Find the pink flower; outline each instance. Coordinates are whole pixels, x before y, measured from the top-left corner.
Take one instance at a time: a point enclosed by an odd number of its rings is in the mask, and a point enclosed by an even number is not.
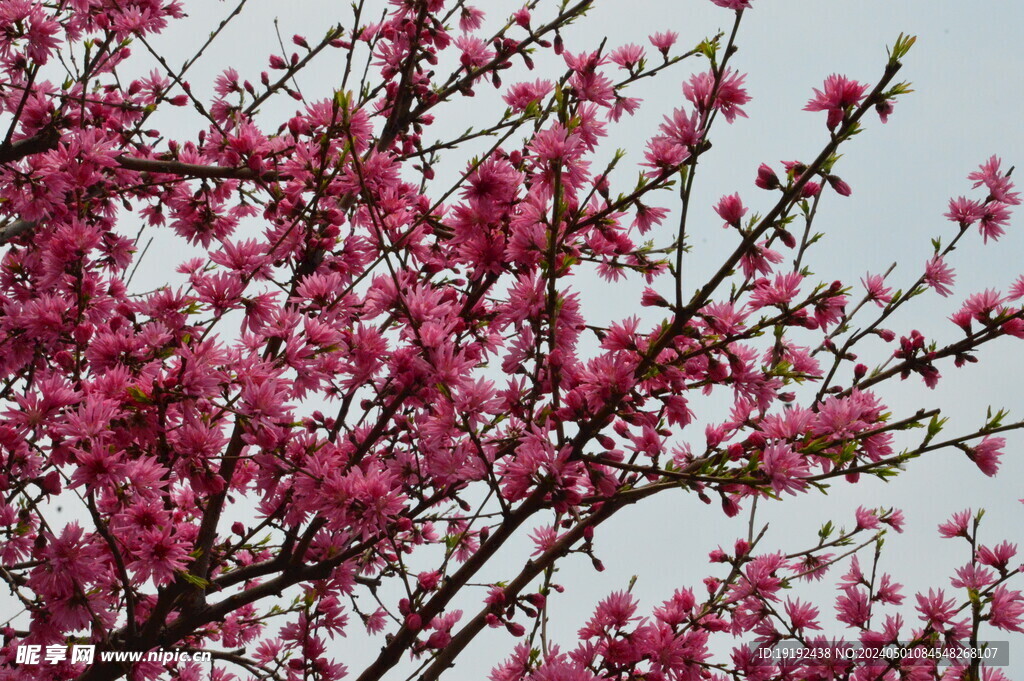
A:
[[[978,224],[979,230],[983,236],[983,242],[987,243],[988,239],[996,240],[1005,233],[1005,227],[1008,225],[1011,213],[1007,205],[997,201],[993,201],[986,204],[983,208],[983,212]]]
[[[657,32],[651,35],[649,39],[652,45],[660,51],[666,58],[668,52],[678,39],[678,34],[673,31],[666,31],[664,32]]]
[[[494,52],[485,41],[478,37],[467,34],[463,34],[454,41],[456,47],[458,47],[462,52],[460,60],[463,66],[470,69],[480,68],[490,62],[495,56]]]
[[[928,595],[917,594],[916,598],[918,603],[917,609],[921,614],[921,618],[929,627],[942,631],[942,625],[948,623],[957,613],[954,599],[945,600],[943,590],[934,591],[929,589]]]
[[[1011,591],[1001,584],[993,592],[990,606],[989,623],[996,627],[1007,631],[1024,632],[1024,598],[1020,591]]]
[[[988,189],[989,195],[992,200],[1012,205],[1020,205],[1019,193],[1012,192],[1014,185],[1007,174],[1001,172],[1001,161],[995,154],[990,159],[980,166],[978,171],[974,171],[968,175],[968,180],[974,181],[973,187],[977,188],[983,185]]]
[[[819,610],[810,604],[796,599],[787,599],[785,606],[786,615],[790,618],[791,624],[794,629],[807,629],[820,630],[821,628],[818,622]]]
[[[806,483],[800,478],[807,475],[810,470],[807,459],[803,455],[793,450],[787,443],[773,443],[765,448],[762,455],[762,470],[767,476],[772,489],[777,493],[786,492],[793,495],[806,488]]]
[[[888,118],[894,110],[894,100],[884,100],[875,104],[875,109],[882,124],[886,124],[888,122]]]
[[[754,309],[771,305],[781,305],[791,302],[798,292],[803,277],[797,272],[777,275],[772,283],[767,279],[761,279],[756,282],[754,290],[751,296],[751,305]]]
[[[631,43],[618,48],[609,54],[609,59],[614,63],[625,69],[629,70],[638,65],[640,61],[644,59],[645,53],[643,48],[635,44]]]
[[[191,546],[183,541],[179,534],[172,535],[169,527],[147,529],[138,534],[133,546],[134,559],[127,566],[135,573],[134,580],[141,584],[151,577],[156,585],[163,585],[171,582],[177,573],[185,569],[187,565]]]
[[[867,274],[861,281],[867,291],[867,299],[875,302],[876,306],[883,307],[887,303],[891,302],[892,298],[891,293],[891,288],[885,286],[885,280],[883,275],[873,274]]]
[[[973,294],[963,303],[963,311],[977,321],[983,323],[988,322],[992,315],[1003,302],[1003,298],[994,289],[987,289],[984,291]]]
[[[579,630],[578,634],[581,639],[586,639],[604,635],[608,631],[625,627],[634,617],[637,607],[637,602],[630,593],[622,591],[617,591],[612,593],[598,604],[593,616],[585,626]]]
[[[694,147],[700,140],[700,124],[697,112],[687,115],[684,109],[680,108],[673,111],[672,115],[664,118],[665,122],[659,127],[663,133],[677,143],[686,147]]]
[[[645,154],[645,162],[641,165],[653,169],[644,173],[648,177],[658,177],[664,174],[674,172],[690,157],[690,151],[683,145],[666,136],[659,136],[649,140]]]
[[[750,3],[753,0],[710,0],[716,5],[728,9],[739,11],[750,8]]]
[[[902,511],[898,509],[892,509],[880,518],[881,522],[888,525],[893,528],[896,532],[901,533],[903,532],[903,526],[905,523],[905,519]]]
[[[866,509],[860,505],[856,510],[855,514],[858,530],[865,529],[875,529],[879,527],[880,523],[874,509]]]
[[[465,6],[461,9],[459,21],[459,27],[461,31],[466,32],[478,29],[482,26],[482,22],[485,16],[485,12],[475,7]]]
[[[33,7],[24,23],[27,24],[25,31],[26,44],[25,53],[29,60],[40,65],[45,65],[48,61],[50,55],[59,45],[61,41],[58,35],[61,31],[61,25],[48,16],[40,7]]]
[[[1009,543],[1008,541],[1004,541],[992,548],[985,546],[979,547],[977,558],[980,563],[995,568],[1000,571],[1005,571],[1008,567],[1010,562],[1017,553],[1017,545]]]
[[[726,69],[724,73],[720,75],[717,81],[714,75],[709,72],[694,74],[687,83],[683,85],[684,96],[694,105],[697,110],[705,113],[713,108],[721,110],[727,122],[733,122],[736,116],[747,116],[740,106],[749,102],[751,98],[742,86],[745,76],[732,69]]]
[[[971,520],[972,512],[970,508],[960,512],[954,513],[949,520],[943,523],[938,526],[939,533],[943,538],[968,537],[968,527]]]
[[[230,67],[224,70],[222,74],[218,75],[215,81],[215,91],[220,97],[224,97],[233,92],[241,91],[238,83],[239,75],[235,69]]]
[[[951,585],[956,588],[974,589],[979,591],[992,584],[996,579],[995,573],[991,570],[974,564],[968,564],[955,570],[956,577],[950,579]]]
[[[1024,275],[1020,275],[1011,286],[1005,299],[1015,301],[1024,298]]]
[[[648,206],[638,201],[636,207],[636,215],[632,225],[642,234],[647,233],[653,226],[661,224],[669,212],[666,208]]]
[[[943,215],[949,220],[958,223],[963,229],[969,226],[980,219],[984,214],[984,209],[979,201],[973,201],[961,196],[957,198],[951,198],[949,202],[949,211]]]
[[[940,295],[944,297],[948,296],[952,291],[950,287],[955,279],[955,275],[951,267],[947,265],[942,257],[935,256],[925,264],[924,284],[929,287],[934,289]]]
[[[981,442],[971,447],[968,447],[966,451],[967,455],[978,467],[984,474],[991,477],[997,473],[999,466],[999,460],[1002,454],[1002,450],[1005,446],[1005,438],[986,436]]]
[[[510,86],[503,97],[504,101],[516,112],[522,112],[532,103],[539,101],[548,95],[552,89],[552,83],[547,80],[537,80],[533,82],[524,82],[516,83]]]
[[[837,620],[853,627],[863,627],[870,618],[870,605],[867,593],[864,589],[851,586],[843,589],[843,594],[836,599]]]
[[[814,89],[815,96],[808,101],[803,110],[808,111],[828,111],[827,126],[830,130],[834,130],[842,121],[848,109],[860,103],[867,90],[867,85],[847,78],[841,75],[833,74],[825,80],[823,90]]]
[[[758,169],[755,183],[757,187],[768,190],[779,188],[781,185],[778,177],[773,169],[766,164],[762,163]]]
[[[747,212],[747,208],[744,207],[738,193],[735,193],[731,195],[723,196],[713,210],[725,221],[724,227],[732,226],[738,227],[742,218]]]
[[[536,134],[530,145],[531,150],[537,159],[547,162],[554,161],[565,163],[579,157],[583,150],[579,134],[569,131],[559,123],[555,123],[552,127],[541,131]]]

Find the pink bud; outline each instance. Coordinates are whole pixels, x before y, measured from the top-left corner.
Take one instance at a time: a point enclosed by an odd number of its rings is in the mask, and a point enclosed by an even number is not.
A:
[[[53,495],[59,494],[62,488],[60,476],[57,471],[49,471],[38,483],[44,494]]]
[[[818,194],[821,188],[817,182],[809,181],[803,187],[801,191],[801,196],[805,198],[809,198],[814,196]]]
[[[505,627],[512,635],[516,637],[522,637],[525,633],[525,627],[521,624],[513,622],[506,622]]]
[[[827,175],[826,179],[832,188],[841,196],[850,196],[852,193],[852,189],[847,183],[837,176],[833,175]]]
[[[766,164],[762,163],[759,167],[755,183],[757,187],[768,190],[776,189],[781,186],[778,177],[773,169]]]
[[[429,648],[438,649],[445,648],[451,640],[451,635],[446,631],[434,631],[426,641],[426,646]]]
[[[420,587],[421,588],[426,591],[431,591],[435,589],[440,581],[441,576],[438,571],[433,571],[429,572],[423,572],[418,575],[417,580]]]

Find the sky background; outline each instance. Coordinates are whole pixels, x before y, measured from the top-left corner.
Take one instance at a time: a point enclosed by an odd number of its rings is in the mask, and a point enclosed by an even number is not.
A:
[[[696,252],[686,260],[686,291],[698,286],[720,256],[735,247],[710,209],[721,195],[738,191],[753,211],[766,211],[773,197],[752,185],[758,163],[813,158],[828,139],[823,115],[800,111],[812,92],[834,71],[872,84],[881,75],[889,46],[901,31],[919,36],[899,77],[913,82],[916,92],[900,99],[887,126],[868,116],[866,130],[847,146],[836,172],[854,188],[850,199],[827,195],[815,226],[828,234],[808,262],[819,278],[854,283],[867,272],[880,272],[897,262],[891,282],[903,288],[919,277],[935,236],[952,237],[957,228],[942,217],[949,196],[968,193],[967,173],[994,153],[1008,165],[1024,162],[1024,130],[1021,126],[1024,6],[1010,1],[892,0],[757,0],[744,17],[732,66],[747,74],[748,118],[715,128],[713,152],[702,158],[691,225]],[[757,518],[772,525],[764,545],[790,551],[807,548],[826,519],[850,527],[856,506],[900,506],[907,515],[906,533],[889,537],[881,566],[912,592],[923,587],[949,588],[949,574],[967,560],[964,543],[939,539],[934,528],[957,510],[987,508],[982,543],[1005,539],[1021,542],[1022,437],[1010,435],[1000,477],[988,479],[956,449],[913,462],[908,473],[887,484],[871,479],[856,486],[837,484],[828,496],[812,494],[762,505]],[[716,572],[706,561],[707,551],[746,535],[746,515],[730,520],[690,495],[672,492],[622,512],[599,532],[596,549],[607,570],[595,574],[584,556],[567,559],[558,580],[571,588],[551,602],[552,638],[570,646],[598,600],[638,576],[634,589],[645,612],[683,585],[699,588],[702,577]],[[930,392],[918,379],[888,384],[880,391],[899,418],[921,408],[941,407],[952,418],[945,436],[980,427],[989,404],[1023,416],[1021,340],[987,347],[980,364],[958,371],[945,366],[939,388]],[[347,2],[253,0],[189,75],[194,91],[211,92],[212,79],[229,64],[255,83],[276,45],[275,18],[286,41],[295,32],[317,38],[331,22],[350,20]],[[732,14],[704,0],[599,0],[589,17],[564,35],[569,51],[594,50],[606,36],[609,48],[632,42],[644,45],[652,30],[677,30],[684,50],[731,24]],[[960,337],[947,318],[967,295],[990,286],[1004,291],[1024,268],[1024,214],[1000,241],[983,246],[976,232],[949,259],[958,273],[955,295],[945,300],[932,292],[916,300],[889,325],[902,335],[915,328],[942,341]],[[706,63],[692,59],[634,91],[646,101],[639,115],[613,128],[606,149],[626,148],[625,178],[633,178],[644,144],[664,115],[684,103],[680,83]],[[152,41],[153,47],[179,65],[233,5],[225,3],[186,2],[191,17]],[[595,278],[580,278],[572,284],[584,293],[585,310],[597,324],[633,315],[641,286],[607,284]],[[190,251],[167,233],[153,232],[154,242],[132,286],[141,292],[162,284]],[[479,679],[512,648],[509,636],[490,633],[469,649],[446,679]],[[458,132],[503,110],[495,95],[482,89],[476,98],[439,111],[436,130]],[[329,96],[340,80],[343,52],[325,55],[299,82],[310,99]],[[357,674],[378,646],[355,634],[337,643],[340,657]],[[517,573],[529,551],[526,538],[500,555],[489,577],[502,580]],[[797,596],[815,598],[829,621],[837,571]],[[181,140],[193,137],[196,123],[178,111],[159,122]],[[296,108],[286,96],[264,110],[265,120],[278,122]],[[564,66],[547,59],[518,79],[550,77]],[[496,1],[478,3],[495,20],[505,18],[514,4]],[[1009,672],[1024,673],[1024,646],[1016,636]],[[453,157],[440,164],[438,174],[458,172],[465,157]],[[550,17],[554,3],[543,1],[535,16]],[[711,413],[728,407],[725,399],[711,402]],[[912,622],[911,598],[902,612]],[[660,205],[675,207],[668,194]]]

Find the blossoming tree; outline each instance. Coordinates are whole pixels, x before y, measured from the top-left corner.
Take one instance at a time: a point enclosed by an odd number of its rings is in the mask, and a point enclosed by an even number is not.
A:
[[[838,158],[857,133],[889,117],[910,86],[897,77],[914,38],[896,37],[872,82],[832,75],[808,99],[829,135],[813,158],[746,169],[745,191],[714,199],[693,192],[700,160],[712,154],[712,132],[742,116],[750,99],[735,53],[751,0],[715,0],[731,28],[688,49],[672,30],[653,33],[648,44],[563,45],[562,33],[598,0],[531,1],[493,27],[467,0],[356,0],[349,15],[319,38],[297,36],[270,57],[258,83],[225,68],[211,94],[191,89],[187,73],[247,3],[241,0],[189,62],[173,67],[147,40],[185,14],[180,0],[9,0],[0,5],[0,239],[4,249],[0,272],[0,576],[6,588],[0,679],[313,679],[458,678],[458,657],[487,629],[504,630],[507,645],[490,676],[495,681],[590,681],[620,679],[1005,679],[999,668],[966,655],[940,667],[933,651],[977,650],[991,633],[1024,628],[1016,545],[982,535],[981,514],[958,510],[939,532],[964,544],[966,561],[951,581],[912,596],[877,566],[884,535],[904,524],[899,509],[860,509],[845,527],[829,524],[799,552],[780,553],[757,521],[756,503],[913,471],[939,449],[959,449],[986,475],[996,475],[1007,431],[1024,426],[1001,411],[972,428],[927,408],[900,414],[887,406],[886,387],[907,378],[941,390],[941,373],[975,361],[982,347],[1003,336],[1024,337],[1023,284],[967,295],[946,336],[931,338],[900,326],[898,313],[921,295],[954,295],[951,251],[964,240],[997,241],[1020,198],[998,157],[983,162],[948,209],[953,236],[935,240],[933,257],[906,281],[878,272],[856,282],[822,281],[811,273],[820,204],[830,195],[850,195]],[[703,585],[683,584],[652,612],[642,613],[626,584],[599,603],[576,640],[551,640],[547,604],[563,590],[554,569],[566,555],[586,554],[601,568],[594,540],[609,517],[670,489],[707,502],[708,514],[749,514],[750,534],[713,553]],[[631,92],[637,81],[683,71],[683,91],[662,101],[666,116],[639,154],[602,155],[602,138],[641,105]],[[178,264],[179,280],[146,292],[129,285],[143,249],[138,226],[171,231],[203,254]],[[634,314],[609,325],[588,323],[587,275],[648,282]],[[685,279],[695,233],[712,231],[731,251],[706,281]],[[454,138],[431,133],[436,116],[458,116],[476,92],[497,89],[507,107],[473,112],[470,129]],[[332,640],[359,628],[379,645],[368,665],[349,669]],[[170,139],[150,122],[170,107],[185,107],[203,121],[192,139]],[[498,552],[526,533],[535,545],[510,575],[480,584]],[[213,662],[109,659],[105,651],[206,650]],[[342,55],[337,81],[305,91],[295,77],[328,54]],[[486,145],[454,178],[434,171],[439,157],[472,144]],[[815,661],[760,657],[759,649],[784,641],[820,652]],[[869,651],[895,645],[905,654],[868,660],[842,655],[837,632]],[[801,582],[835,580],[835,602],[815,605],[799,596]],[[700,406],[712,391],[732,399],[729,417],[714,421]],[[690,207],[713,203],[720,225],[694,224]],[[123,76],[140,54],[161,66],[142,79]],[[550,53],[561,57],[555,71],[514,79]],[[295,114],[269,121],[263,109],[288,97]],[[99,651],[94,660],[61,654],[86,643]]]

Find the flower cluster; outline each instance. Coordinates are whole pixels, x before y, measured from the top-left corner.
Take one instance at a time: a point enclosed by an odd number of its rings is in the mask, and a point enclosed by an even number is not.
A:
[[[886,404],[886,381],[916,375],[935,388],[943,371],[975,362],[980,347],[1001,337],[1024,338],[1023,283],[969,295],[952,319],[958,328],[953,342],[888,327],[897,308],[928,289],[953,294],[952,249],[977,225],[985,242],[1002,236],[1019,196],[996,156],[968,177],[985,198],[953,200],[947,216],[961,228],[949,245],[937,243],[921,277],[894,294],[893,273],[865,275],[863,296],[841,281],[821,280],[807,268],[819,206],[853,191],[835,172],[841,154],[872,108],[885,120],[906,88],[891,82],[909,43],[902,38],[875,86],[832,75],[805,108],[827,112],[828,142],[813,161],[745,168],[748,185],[712,203],[728,255],[690,298],[685,277],[697,227],[694,178],[721,122],[743,126],[752,99],[736,60],[739,22],[753,0],[712,0],[733,13],[734,29],[683,53],[674,30],[655,32],[646,46],[593,44],[569,51],[562,39],[593,3],[527,3],[504,22],[463,1],[394,0],[337,25],[317,41],[297,34],[250,80],[226,67],[207,91],[189,84],[185,71],[132,53],[186,14],[177,0],[12,1],[0,5],[0,119],[11,124],[0,151],[0,574],[17,612],[1,623],[0,680],[255,679],[336,681],[349,673],[333,641],[360,626],[382,643],[360,681],[378,681],[412,656],[424,681],[436,680],[485,628],[503,629],[519,643],[492,675],[496,681],[822,677],[756,664],[747,646],[716,657],[713,642],[751,634],[760,643],[824,640],[824,609],[785,592],[798,579],[819,579],[844,560],[834,618],[866,643],[964,641],[981,625],[1020,632],[1024,604],[1008,582],[1020,573],[1014,544],[977,544],[977,523],[958,513],[940,532],[969,539],[972,555],[951,586],[968,590],[969,613],[941,590],[910,596],[890,577],[849,556],[904,525],[897,509],[859,509],[852,531],[823,528],[818,545],[801,552],[769,551],[755,534],[711,555],[718,573],[697,589],[680,588],[646,618],[628,589],[604,599],[570,645],[548,644],[545,625],[559,561],[581,553],[599,570],[598,527],[623,508],[670,489],[682,490],[732,516],[765,502],[813,492],[829,481],[894,476],[911,460],[941,448],[958,448],[986,475],[996,474],[1011,424],[1002,412],[944,442],[937,410],[900,414]],[[217,652],[209,671],[192,661],[18,664],[18,646],[66,646],[84,640],[107,652],[174,647]],[[635,153],[603,154],[605,139],[641,107],[636,83],[691,67],[669,91],[668,113]],[[453,138],[431,124],[457,114],[483,89],[505,104]],[[170,281],[144,284],[148,234],[180,257]],[[598,282],[644,282],[627,316],[616,317],[596,290]],[[520,571],[488,583],[486,570],[528,533],[534,550]],[[304,68],[330,55],[345,65],[329,88],[298,90]],[[168,107],[189,108],[194,126],[178,140],[151,126]],[[863,339],[888,344],[873,370],[857,356]],[[896,608],[916,602],[922,625],[908,631]],[[559,64],[557,74],[531,74],[542,56]],[[51,82],[54,62],[69,70],[67,83]],[[711,394],[728,399],[728,413],[707,406]],[[269,101],[295,113],[270,121]],[[904,433],[919,426],[928,436],[916,444]]]

